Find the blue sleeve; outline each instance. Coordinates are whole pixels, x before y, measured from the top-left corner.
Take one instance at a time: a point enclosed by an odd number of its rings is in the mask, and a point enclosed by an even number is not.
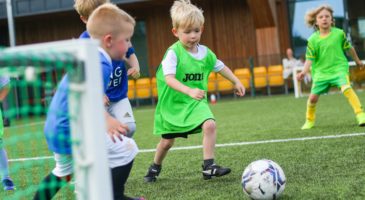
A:
[[[86,39],[90,38],[90,36],[88,32],[86,31],[84,31],[79,37],[79,38],[83,38]]]
[[[129,48],[126,54],[126,58],[129,58],[133,53],[134,55],[135,51],[133,47],[129,47]]]
[[[108,62],[102,61],[102,67],[101,65],[102,69],[103,87],[104,94],[105,93],[108,87],[109,81],[110,81],[110,77],[112,72],[112,67]]]

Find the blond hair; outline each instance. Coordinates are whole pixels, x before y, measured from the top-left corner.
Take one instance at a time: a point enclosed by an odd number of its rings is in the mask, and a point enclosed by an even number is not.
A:
[[[185,28],[190,27],[194,25],[198,25],[201,26],[204,24],[204,20],[203,11],[195,6],[195,5],[191,4],[190,0],[176,0],[170,10],[171,20],[172,18],[172,24],[173,28],[177,28],[176,29],[180,27]]]
[[[74,0],[74,7],[78,14],[86,19],[88,19],[92,12],[99,6],[105,3],[110,2],[109,0]]]
[[[330,12],[332,19],[332,26],[336,25],[333,17],[333,8],[328,5],[323,5],[311,10],[307,12],[305,16],[305,20],[306,24],[310,27],[312,27],[317,30],[319,29],[318,25],[316,25],[316,18],[319,13],[323,10],[326,10]]]
[[[124,33],[128,31],[132,31],[135,24],[135,20],[127,13],[119,8],[115,5],[111,3],[105,3],[97,8],[91,15],[87,23],[87,30],[92,38],[100,39],[106,35],[109,34],[116,36],[119,34]]]

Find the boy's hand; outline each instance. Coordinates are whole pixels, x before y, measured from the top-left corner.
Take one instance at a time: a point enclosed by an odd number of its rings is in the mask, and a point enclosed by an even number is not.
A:
[[[203,90],[201,90],[197,88],[191,88],[188,93],[190,97],[196,100],[200,100],[204,98],[205,96],[205,91]]]
[[[121,123],[113,117],[109,116],[108,118],[107,116],[106,122],[108,135],[110,136],[113,142],[116,142],[115,137],[116,137],[121,141],[123,140],[121,136],[121,134],[124,135],[126,135],[129,130],[127,125]]]
[[[357,65],[360,69],[361,70],[365,69],[364,68],[364,63],[361,61],[359,61],[355,63],[357,64]]]
[[[108,95],[104,95],[103,97],[103,101],[105,106],[109,106],[110,105],[110,101],[108,97],[106,96]]]
[[[234,85],[236,95],[241,96],[241,97],[245,95],[245,87],[241,84],[243,83],[239,82]]]
[[[129,70],[128,68],[127,74],[128,76],[132,76],[134,79],[138,79],[140,77],[140,73],[139,69],[135,68],[130,68]]]
[[[302,81],[304,79],[305,75],[305,73],[303,72],[299,72],[301,73],[298,73],[296,78],[297,78],[298,81]]]

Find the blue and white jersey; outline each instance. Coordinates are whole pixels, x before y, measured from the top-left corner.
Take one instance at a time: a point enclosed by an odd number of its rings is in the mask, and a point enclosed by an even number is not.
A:
[[[110,80],[106,94],[111,102],[117,102],[127,97],[128,89],[128,78],[127,69],[123,60],[117,61],[113,61],[113,70],[111,75]],[[131,46],[126,53],[126,57],[129,59],[130,55],[134,54],[134,50]]]
[[[48,111],[44,129],[44,133],[46,137],[47,143],[50,150],[56,153],[63,154],[72,154],[71,144],[70,127],[68,107],[68,88],[69,82],[67,73],[62,79],[52,100]],[[108,84],[112,68],[111,60],[105,51],[99,50],[100,54],[103,80],[103,89],[105,93]]]
[[[106,94],[111,102],[117,102],[127,97],[128,89],[128,80],[127,69],[125,65],[125,61],[121,60],[113,60],[112,62],[113,68],[108,87]],[[136,53],[133,47],[130,47],[126,53],[126,57],[129,58],[132,54]],[[80,38],[90,38],[90,36],[87,31],[84,31],[80,36]]]
[[[9,84],[10,80],[8,77],[4,76],[0,76],[0,89]]]

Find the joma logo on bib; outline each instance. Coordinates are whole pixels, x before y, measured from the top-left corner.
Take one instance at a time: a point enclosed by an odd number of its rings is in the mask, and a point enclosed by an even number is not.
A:
[[[199,81],[203,80],[203,73],[191,73],[189,74],[185,74],[185,79],[184,77],[183,82],[192,81]]]

